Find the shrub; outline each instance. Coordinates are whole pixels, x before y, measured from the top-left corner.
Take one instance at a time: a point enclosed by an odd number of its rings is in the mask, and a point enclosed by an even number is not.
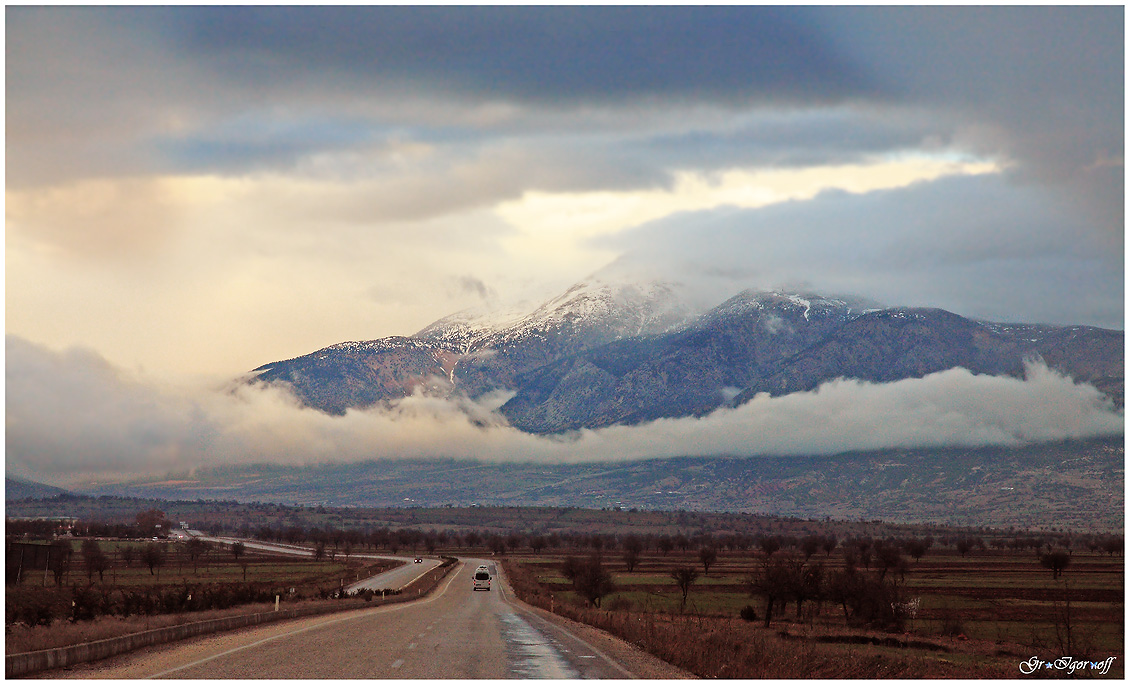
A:
[[[33,592],[25,593],[9,593],[6,603],[6,618],[8,624],[20,622],[30,626],[42,625],[50,626],[56,617],[60,615],[55,608],[54,593]]]
[[[753,606],[747,605],[742,608],[739,614],[740,618],[745,621],[750,622],[756,621],[758,617],[757,613]]]
[[[99,614],[100,598],[96,592],[90,587],[75,587],[72,592],[72,602],[71,621],[92,620]]]

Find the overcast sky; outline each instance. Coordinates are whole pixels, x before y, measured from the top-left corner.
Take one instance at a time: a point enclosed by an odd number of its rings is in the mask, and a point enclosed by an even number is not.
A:
[[[1124,326],[1124,8],[505,7],[501,8],[9,7],[6,11],[6,299],[8,432],[36,448],[12,417],[31,411],[12,392],[13,375],[79,373],[43,384],[64,389],[86,377],[129,379],[132,388],[217,384],[263,364],[343,341],[411,334],[446,314],[474,305],[551,296],[608,265],[629,263],[667,279],[710,284],[719,302],[746,286],[797,286],[1005,321]]]

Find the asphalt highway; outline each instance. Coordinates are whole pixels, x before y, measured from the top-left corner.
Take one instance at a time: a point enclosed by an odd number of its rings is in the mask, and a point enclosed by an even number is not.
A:
[[[421,557],[421,563],[415,563],[415,557],[407,557],[392,555],[380,555],[365,553],[356,553],[349,555],[355,559],[388,559],[402,561],[405,565],[359,581],[347,586],[347,590],[351,592],[366,588],[376,590],[386,589],[393,590],[405,587],[417,578],[440,565],[441,561],[436,559]],[[313,556],[313,551],[308,548],[297,546],[236,539],[199,536],[203,541],[230,545],[238,541],[243,542],[248,549],[300,556]]]
[[[333,678],[398,678],[466,679],[535,678],[636,678],[630,665],[603,652],[573,630],[548,621],[514,600],[498,577],[499,569],[489,560],[467,559],[429,596],[418,601],[302,619],[185,641],[47,674],[52,677],[133,679],[146,677],[199,679],[260,678],[314,679]],[[491,591],[473,591],[472,575],[479,564],[486,564],[494,577]]]

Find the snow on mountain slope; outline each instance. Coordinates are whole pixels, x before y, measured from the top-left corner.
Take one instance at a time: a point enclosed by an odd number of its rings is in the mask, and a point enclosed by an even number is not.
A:
[[[498,310],[483,306],[465,310],[440,319],[416,333],[413,337],[448,344],[462,352],[468,352],[482,346],[497,347],[549,332],[590,333],[605,341],[622,337],[660,334],[684,323],[696,312],[683,300],[678,284],[656,281],[641,284],[618,282],[594,277],[572,286],[564,293],[532,309],[519,306]]]
[[[521,305],[498,309],[486,305],[463,310],[435,321],[411,337],[426,340],[450,346],[455,351],[465,353],[477,347],[486,339],[499,332],[519,325],[530,313],[530,307]]]
[[[790,292],[778,290],[746,290],[733,297],[706,313],[696,325],[704,326],[717,321],[744,316],[755,311],[765,314],[799,314],[806,321],[834,314],[840,318],[846,320],[870,311],[881,309],[881,305],[870,301],[852,297],[825,297],[818,294]]]
[[[656,281],[640,284],[609,281],[594,277],[573,286],[563,294],[543,304],[524,319],[499,331],[495,337],[503,343],[522,338],[533,332],[562,331],[570,330],[574,332],[590,331],[610,340],[623,337],[660,334],[683,323],[691,316],[692,311],[681,296],[678,284]]]

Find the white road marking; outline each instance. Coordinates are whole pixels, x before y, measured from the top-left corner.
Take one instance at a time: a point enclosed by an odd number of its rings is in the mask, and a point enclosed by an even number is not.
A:
[[[391,664],[391,668],[394,669],[398,669],[403,665],[404,661],[403,659],[398,659]]]

